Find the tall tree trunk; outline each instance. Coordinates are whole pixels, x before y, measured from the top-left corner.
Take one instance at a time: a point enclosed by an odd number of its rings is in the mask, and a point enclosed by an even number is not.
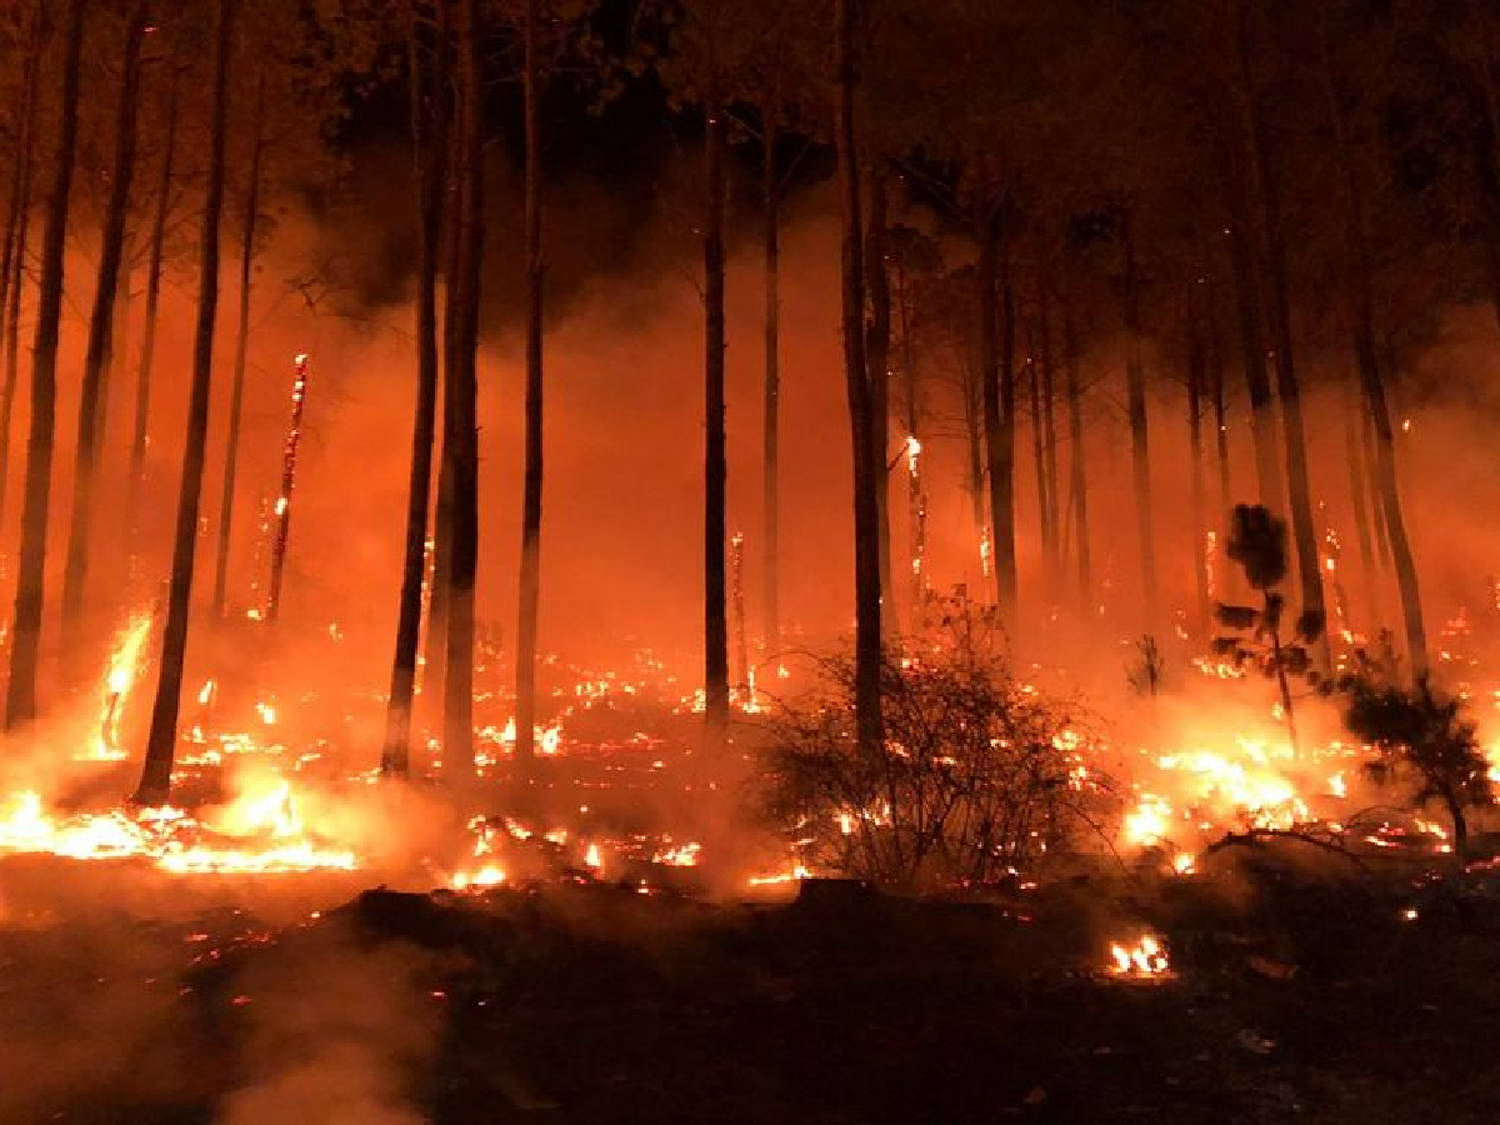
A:
[[[527,0],[525,15],[523,85],[525,148],[524,216],[526,265],[526,351],[524,480],[520,564],[520,584],[517,643],[517,699],[515,752],[524,769],[529,771],[534,754],[534,728],[536,716],[536,676],[544,458],[543,406],[544,402],[544,268],[540,98],[541,94],[537,39],[541,0]]]
[[[1081,356],[1073,309],[1070,303],[1064,310],[1064,356],[1071,450],[1070,470],[1072,502],[1071,507],[1076,531],[1079,593],[1081,608],[1091,614],[1093,599],[1091,544],[1089,529],[1086,452],[1082,406],[1082,393],[1080,368]]]
[[[136,149],[136,110],[138,102],[141,54],[147,27],[147,5],[136,0],[128,16],[117,108],[115,146],[110,191],[106,206],[92,313],[90,319],[81,389],[76,442],[71,521],[62,592],[62,628],[64,653],[77,656],[84,615],[88,571],[93,530],[94,480],[102,442],[105,370],[110,359],[115,322]]]
[[[1027,392],[1032,440],[1032,454],[1037,495],[1038,529],[1041,542],[1044,576],[1041,585],[1050,601],[1052,583],[1051,560],[1053,552],[1050,513],[1049,480],[1046,467],[1045,434],[1043,425],[1040,381],[1041,377],[1033,328],[1028,328],[1029,354],[1025,364]]]
[[[886,265],[887,225],[887,187],[885,170],[877,163],[871,165],[869,177],[869,199],[864,264],[866,270],[868,302],[866,357],[871,403],[872,442],[875,453],[875,479],[883,634],[888,638],[898,621],[892,583],[890,540],[889,465],[889,365],[892,319],[890,288]]]
[[[444,692],[443,757],[445,769],[460,780],[474,771],[473,734],[473,666],[478,539],[477,359],[484,206],[483,148],[484,124],[481,54],[482,25],[478,0],[463,0],[460,34],[461,88],[465,103],[463,136],[459,137],[461,197],[458,274],[450,300],[454,306],[453,347],[447,363],[444,456],[452,478],[451,549],[446,573],[448,588]]]
[[[133,578],[140,538],[138,525],[140,497],[145,481],[145,462],[148,443],[149,411],[165,247],[166,225],[170,213],[179,106],[178,77],[174,67],[168,102],[164,144],[147,269],[145,301],[138,366],[128,473],[126,510],[130,541],[129,547]]]
[[[55,430],[57,352],[64,283],[65,243],[71,186],[75,166],[81,60],[84,31],[84,0],[67,0],[63,21],[65,30],[55,175],[47,210],[34,351],[21,544],[6,712],[6,728],[13,731],[37,717],[36,692],[45,591],[46,546]]]
[[[926,497],[921,472],[922,443],[923,433],[916,351],[912,330],[912,297],[909,277],[903,271],[898,274],[896,306],[900,344],[900,364],[905,388],[906,412],[908,498],[908,549],[911,586],[911,627],[915,632],[920,626],[928,595],[926,568]]]
[[[980,363],[983,386],[983,411],[991,527],[991,549],[996,582],[997,604],[1007,629],[1016,630],[1018,605],[1014,505],[1015,378],[1014,371],[1014,313],[1001,210],[997,205],[988,217],[981,234],[977,275],[980,328]]]
[[[1374,497],[1360,434],[1367,423],[1368,415],[1363,406],[1362,385],[1351,382],[1346,385],[1343,408],[1345,437],[1345,453],[1349,478],[1350,503],[1355,527],[1366,599],[1369,627],[1373,630],[1383,625],[1383,616],[1380,611],[1379,577],[1371,525],[1371,508],[1379,501]]]
[[[1203,419],[1203,388],[1207,380],[1205,349],[1197,311],[1190,309],[1188,329],[1189,352],[1187,374],[1187,415],[1190,453],[1189,457],[1191,522],[1193,531],[1192,554],[1196,593],[1198,626],[1206,637],[1212,628],[1211,598],[1207,549],[1207,528],[1204,478]]]
[[[1286,496],[1278,455],[1273,395],[1267,370],[1258,294],[1259,280],[1257,274],[1251,228],[1239,176],[1232,174],[1229,191],[1234,218],[1230,232],[1232,268],[1241,347],[1242,367],[1252,413],[1251,428],[1260,503],[1273,510],[1280,510]]]
[[[1490,177],[1500,177],[1500,85],[1496,78],[1495,52],[1488,17],[1489,5],[1483,0],[1470,0],[1468,6],[1469,39],[1475,48],[1479,83],[1485,112],[1485,125],[1489,140],[1486,154]],[[1492,305],[1498,322],[1500,322],[1500,202],[1494,198],[1495,192],[1481,183],[1480,194],[1486,196],[1485,241],[1484,250],[1489,277]]]
[[[987,434],[983,386],[979,384],[980,374],[973,369],[973,364],[965,361],[965,430],[967,454],[966,482],[970,503],[973,533],[980,552],[982,578],[987,582],[991,579],[993,557],[985,494],[987,483]]]
[[[223,478],[221,488],[213,597],[214,612],[221,617],[227,612],[227,587],[232,539],[235,492],[249,336],[255,246],[264,140],[261,122],[264,108],[265,79],[263,74],[258,78],[252,150],[242,227],[243,238],[240,258],[238,323]]]
[[[1227,413],[1224,358],[1212,293],[1206,305],[1207,347],[1206,356],[1208,385],[1207,390],[1212,405],[1216,456],[1218,495],[1217,511],[1210,525],[1215,528],[1222,527],[1232,507],[1234,500]]]
[[[19,127],[13,160],[3,262],[0,262],[0,329],[3,333],[4,355],[3,387],[0,391],[0,527],[3,522],[10,476],[11,429],[19,370],[19,324],[31,205],[32,168],[36,128],[36,107],[45,21],[39,12],[34,14],[28,39],[29,47],[23,71]]]
[[[761,190],[763,214],[764,336],[763,475],[763,631],[766,656],[777,657],[780,651],[780,509],[779,480],[780,374],[779,284],[780,236],[780,181],[776,155],[780,106],[773,100],[768,103],[764,116]]]
[[[1344,182],[1346,244],[1351,264],[1356,359],[1376,440],[1375,479],[1402,605],[1408,655],[1415,678],[1425,676],[1428,670],[1426,632],[1417,573],[1400,498],[1394,436],[1384,374],[1380,365],[1374,321],[1373,268],[1360,178],[1354,163],[1348,127],[1335,83],[1324,10],[1320,30],[1324,85]]]
[[[188,629],[209,416],[215,320],[219,292],[220,220],[223,204],[229,100],[229,75],[232,51],[235,0],[219,0],[210,131],[210,157],[206,178],[201,241],[200,287],[193,353],[193,375],[162,652],[142,777],[133,800],[148,805],[163,803],[170,794]]]
[[[381,766],[383,774],[405,776],[410,770],[410,732],[421,625],[438,390],[437,291],[438,260],[443,226],[443,169],[447,151],[448,85],[448,25],[446,0],[439,0],[431,79],[423,86],[419,28],[414,17],[409,36],[413,161],[417,186],[415,204],[419,262],[416,304],[417,382],[397,630]],[[424,115],[430,114],[431,127],[424,126]]]
[[[853,484],[856,626],[855,711],[858,744],[863,754],[878,754],[884,746],[881,689],[882,646],[877,481],[879,454],[875,446],[873,407],[865,350],[865,271],[863,257],[860,171],[855,114],[856,61],[854,55],[854,0],[835,0],[834,126],[842,220],[842,328],[847,398],[851,429]]]
[[[1316,525],[1313,517],[1299,385],[1294,359],[1282,215],[1276,177],[1271,166],[1254,70],[1252,14],[1246,0],[1236,0],[1238,72],[1246,149],[1251,172],[1250,185],[1261,234],[1267,273],[1266,280],[1285,455],[1290,513],[1303,614],[1325,625],[1327,621]],[[1331,664],[1326,627],[1313,647],[1318,662],[1326,669]]]
[[[1128,211],[1122,217],[1124,326],[1126,335],[1126,369],[1136,518],[1144,625],[1149,635],[1158,629],[1158,585],[1156,567],[1153,501],[1150,466],[1148,417],[1140,316],[1140,283],[1132,218]]]
[[[1060,493],[1058,461],[1058,440],[1055,404],[1055,372],[1050,283],[1044,272],[1039,292],[1037,359],[1043,423],[1042,429],[1044,458],[1042,467],[1047,481],[1046,504],[1048,591],[1050,600],[1054,606],[1059,602],[1062,585],[1062,541]]]
[[[710,744],[722,741],[727,727],[729,702],[726,573],[726,493],[727,471],[725,421],[725,286],[724,221],[726,189],[724,169],[725,125],[723,108],[719,103],[715,63],[710,59],[706,108],[705,168],[706,202],[703,243],[705,282],[705,514],[704,523],[705,723]]]

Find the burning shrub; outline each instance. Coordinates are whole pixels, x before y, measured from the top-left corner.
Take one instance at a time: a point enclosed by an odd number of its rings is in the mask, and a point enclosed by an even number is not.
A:
[[[1103,810],[1109,786],[1085,765],[1080,752],[1084,740],[1066,706],[1015,680],[996,652],[994,623],[966,603],[961,603],[905,658],[888,657],[881,668],[886,743],[878,753],[861,750],[856,736],[853,662],[842,656],[822,660],[823,685],[771,722],[769,812],[790,834],[808,867],[909,886],[996,881],[1077,837]]]
[[[1414,799],[1420,806],[1438,800],[1452,819],[1455,856],[1463,863],[1468,853],[1467,810],[1496,804],[1495,788],[1488,774],[1488,764],[1477,737],[1475,723],[1465,717],[1463,700],[1437,692],[1425,677],[1410,688],[1367,674],[1349,678],[1344,685],[1350,696],[1344,720],[1351,732],[1375,748],[1380,757],[1367,768],[1379,780],[1393,777],[1414,783]]]

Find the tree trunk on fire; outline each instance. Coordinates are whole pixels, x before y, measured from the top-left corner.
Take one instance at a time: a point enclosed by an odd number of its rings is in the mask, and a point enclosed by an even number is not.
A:
[[[64,45],[57,155],[52,190],[47,209],[34,350],[21,543],[6,711],[6,727],[12,731],[36,718],[36,689],[45,592],[46,547],[51,476],[55,437],[56,373],[60,317],[63,294],[65,246],[70,192],[74,173],[85,7],[84,0],[68,0],[63,17]]]
[[[139,0],[132,6],[127,23],[118,105],[111,185],[105,213],[93,307],[89,325],[80,400],[75,455],[71,521],[62,592],[62,624],[64,652],[71,656],[77,656],[84,613],[93,526],[94,480],[102,442],[105,370],[111,355],[122,269],[130,191],[134,173],[141,55],[147,28],[147,5]]]
[[[383,774],[405,776],[410,770],[410,735],[418,649],[420,639],[435,439],[439,362],[437,331],[437,273],[443,226],[443,170],[447,150],[448,84],[448,33],[446,0],[441,0],[437,15],[438,23],[431,74],[424,89],[416,21],[410,32],[410,80],[414,169],[417,183],[416,212],[419,257],[416,302],[417,381],[406,523],[396,639],[381,764]],[[424,127],[424,112],[431,115],[431,128]]]
[[[235,491],[249,336],[255,242],[259,203],[260,177],[264,143],[261,123],[264,105],[265,79],[262,73],[257,84],[254,134],[242,230],[243,237],[239,273],[238,323],[223,478],[220,499],[213,599],[214,612],[221,617],[227,612],[227,585],[232,537]]]
[[[194,343],[191,393],[158,685],[153,705],[143,773],[134,800],[147,806],[164,802],[169,795],[175,751],[190,608],[209,416],[215,322],[219,291],[220,221],[223,204],[230,77],[235,0],[219,0],[217,41],[215,46],[210,158],[206,178],[201,241],[200,289]]]
[[[477,358],[484,204],[483,151],[484,123],[480,54],[482,29],[478,0],[463,0],[460,33],[461,89],[465,104],[462,135],[458,139],[461,196],[458,270],[449,304],[453,314],[453,351],[447,358],[444,458],[451,472],[452,494],[451,550],[446,571],[448,590],[445,655],[443,760],[445,768],[455,779],[471,776],[474,769],[473,734],[474,609],[477,569],[478,514]]]
[[[862,238],[863,230],[855,107],[856,68],[854,37],[855,0],[835,0],[834,125],[842,224],[842,329],[847,398],[851,429],[853,483],[856,627],[855,710],[857,741],[863,754],[879,754],[884,744],[881,690],[882,648],[877,473],[883,469],[875,443],[873,408],[865,351],[865,273]]]
[[[1254,68],[1252,14],[1246,0],[1236,0],[1238,63],[1238,79],[1246,151],[1251,172],[1250,184],[1267,270],[1267,294],[1275,353],[1275,367],[1286,461],[1288,495],[1303,614],[1325,627],[1326,615],[1317,531],[1313,517],[1299,381],[1295,370],[1282,215],[1277,180],[1270,162]],[[1318,663],[1326,670],[1330,664],[1327,629],[1323,629],[1313,648]]]
[[[524,217],[526,266],[525,443],[519,603],[516,661],[517,696],[515,752],[523,770],[532,770],[536,713],[536,678],[544,456],[544,264],[540,102],[541,86],[537,46],[540,0],[527,0],[525,13],[523,86],[525,147]]]

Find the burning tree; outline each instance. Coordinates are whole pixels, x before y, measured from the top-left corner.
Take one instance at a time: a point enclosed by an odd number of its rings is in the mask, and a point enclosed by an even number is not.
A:
[[[1466,717],[1463,699],[1435,690],[1426,677],[1420,677],[1412,688],[1402,687],[1367,670],[1344,681],[1350,697],[1344,720],[1350,731],[1373,747],[1379,756],[1365,768],[1377,780],[1404,780],[1412,784],[1415,804],[1442,803],[1452,820],[1455,858],[1461,863],[1467,861],[1469,848],[1467,810],[1495,805],[1497,797],[1487,761],[1477,737],[1475,723]]]
[[[1214,653],[1231,658],[1237,665],[1252,664],[1276,681],[1293,751],[1300,754],[1289,678],[1300,677],[1316,687],[1320,681],[1307,650],[1323,634],[1324,620],[1321,608],[1308,607],[1297,617],[1290,640],[1283,638],[1285,599],[1275,588],[1285,579],[1288,570],[1286,524],[1263,506],[1239,504],[1234,509],[1227,548],[1229,557],[1240,565],[1251,587],[1262,594],[1262,607],[1218,604],[1215,610],[1219,623],[1238,635],[1215,638]]]
[[[907,886],[992,881],[1033,863],[1080,835],[1105,808],[1109,783],[1081,763],[1083,739],[1067,706],[1014,679],[999,654],[997,611],[953,601],[937,628],[911,650],[923,655],[882,663],[882,699],[886,741],[872,752],[857,736],[855,664],[843,655],[823,661],[826,689],[787,709],[774,724],[769,760],[771,782],[768,811],[805,849],[806,865]]]

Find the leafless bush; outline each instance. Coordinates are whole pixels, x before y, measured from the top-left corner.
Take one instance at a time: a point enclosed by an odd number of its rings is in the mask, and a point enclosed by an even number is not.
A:
[[[861,751],[855,736],[853,663],[844,655],[821,659],[821,684],[808,695],[784,707],[771,724],[769,813],[792,839],[809,867],[910,886],[990,882],[1019,869],[1032,867],[1095,823],[1108,807],[1108,782],[1083,762],[1087,738],[1070,708],[1015,680],[999,655],[992,620],[966,602],[956,602],[935,628],[900,656],[890,655],[881,670],[886,743],[880,752]]]

